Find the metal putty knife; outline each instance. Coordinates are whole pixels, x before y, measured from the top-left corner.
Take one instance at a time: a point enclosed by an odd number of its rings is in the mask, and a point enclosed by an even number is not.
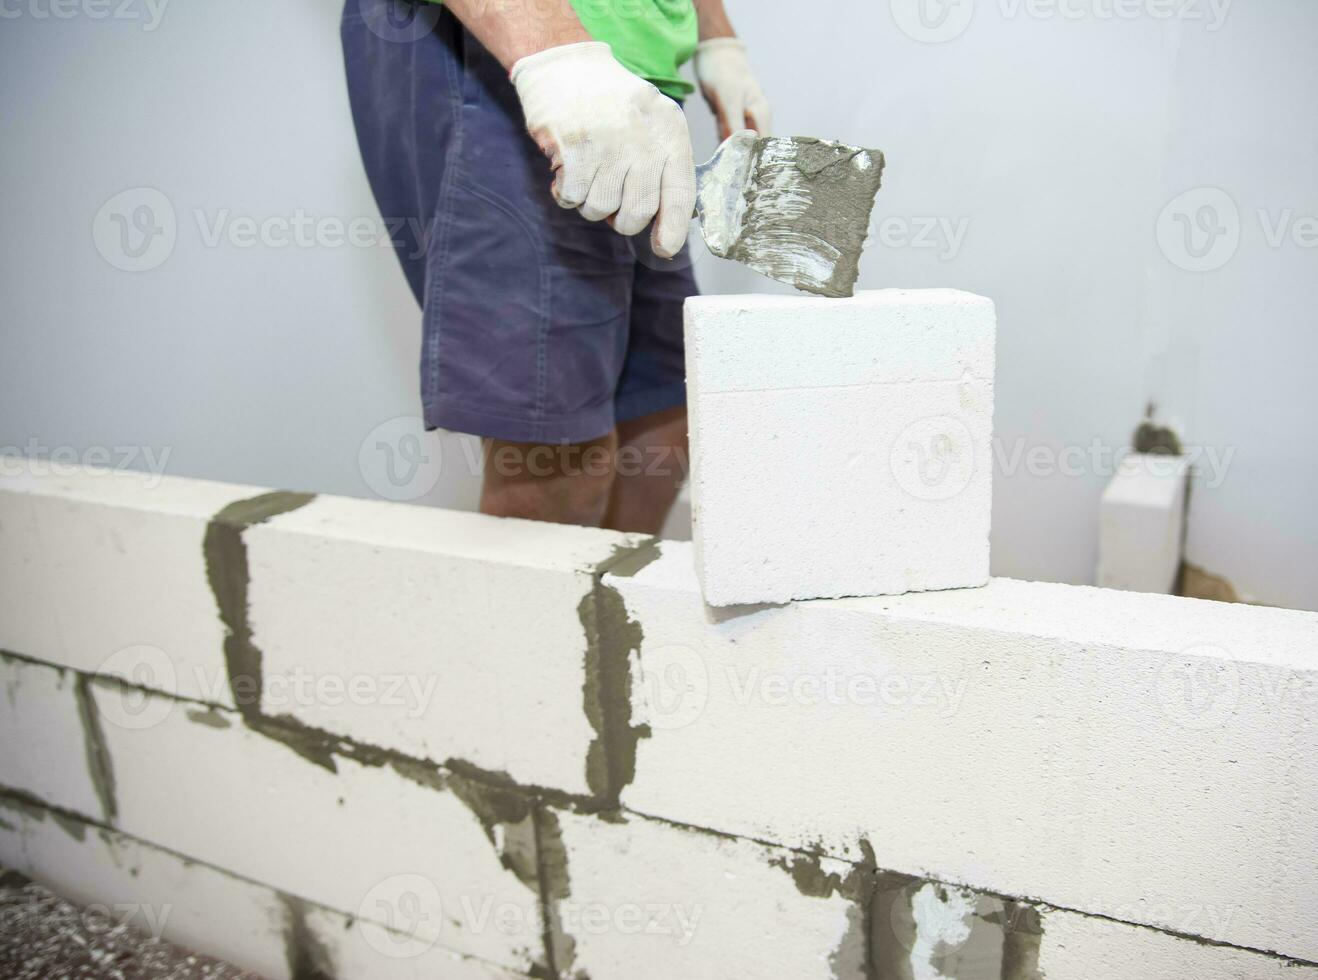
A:
[[[725,140],[708,162],[697,167],[697,209],[704,239],[713,255],[742,262],[765,276],[829,298],[853,296],[858,268],[885,163],[882,152],[808,137],[760,138],[752,131],[742,130]]]

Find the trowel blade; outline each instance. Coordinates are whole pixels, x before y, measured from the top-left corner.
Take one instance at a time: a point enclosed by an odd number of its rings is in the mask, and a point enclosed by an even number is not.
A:
[[[832,297],[851,297],[885,163],[882,152],[809,137],[760,138],[748,130],[735,133],[721,145],[709,162],[697,168],[697,212],[706,244],[715,255],[741,262],[767,276],[809,292]]]

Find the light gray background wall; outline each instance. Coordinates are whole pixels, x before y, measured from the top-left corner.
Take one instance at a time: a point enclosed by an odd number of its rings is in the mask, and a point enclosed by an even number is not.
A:
[[[994,297],[999,315],[993,550],[996,574],[1081,583],[1092,581],[1098,496],[1148,401],[1203,451],[1193,500],[1188,556],[1259,601],[1318,609],[1318,456],[1311,430],[1318,413],[1318,129],[1313,123],[1318,84],[1318,6],[1310,0],[813,0],[728,0],[775,107],[779,133],[816,134],[884,148],[891,162],[861,286],[956,286]],[[472,507],[475,497],[471,442],[452,435],[415,442],[417,311],[378,229],[351,132],[337,44],[337,5],[321,0],[230,0],[222,4],[130,0],[7,0],[0,7],[3,228],[0,232],[0,446],[115,463],[133,450],[137,469],[162,460],[174,474]],[[772,289],[755,275],[699,255],[707,292]],[[700,156],[714,147],[708,114],[698,105],[690,113]],[[342,224],[356,220],[357,242],[345,242]]]

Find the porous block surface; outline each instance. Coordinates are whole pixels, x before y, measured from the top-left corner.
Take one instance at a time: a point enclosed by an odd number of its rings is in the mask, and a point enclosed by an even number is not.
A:
[[[988,579],[995,310],[991,300],[956,290],[891,290],[862,292],[847,300],[775,296],[698,297],[687,300],[685,322],[696,560],[706,602],[714,606],[982,586]]]

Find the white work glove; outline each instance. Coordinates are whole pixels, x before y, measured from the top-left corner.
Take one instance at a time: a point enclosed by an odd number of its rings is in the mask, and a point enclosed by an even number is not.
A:
[[[728,138],[734,131],[753,128],[761,137],[771,135],[771,113],[769,105],[750,67],[744,43],[736,37],[722,37],[699,42],[694,58],[695,70],[704,97],[717,117],[721,140]]]
[[[696,187],[693,155],[686,120],[679,105],[615,60],[607,43],[583,42],[553,47],[521,59],[512,66],[511,77],[524,110],[528,131],[551,161],[555,175],[552,190],[560,207],[577,208],[588,221],[609,220],[614,229],[624,235],[639,234],[653,220],[651,240],[655,254],[668,258],[677,254],[686,240],[695,205]]]

